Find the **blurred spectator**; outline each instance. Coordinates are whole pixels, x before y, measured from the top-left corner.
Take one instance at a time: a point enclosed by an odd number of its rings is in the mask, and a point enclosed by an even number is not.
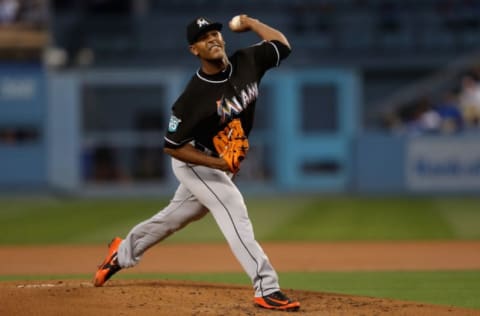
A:
[[[461,88],[459,96],[459,102],[462,113],[467,127],[480,127],[480,86],[479,82],[472,73],[469,73],[464,75],[461,79]]]
[[[414,135],[444,133],[448,134],[460,131],[463,125],[462,117],[457,104],[455,95],[451,94],[446,94],[438,103],[432,102],[429,96],[424,96],[419,100],[409,103],[398,109],[394,115],[389,117],[390,128],[394,131],[403,134]]]
[[[21,24],[21,25],[39,28],[45,28],[47,24],[48,14],[47,0],[0,0],[0,25],[4,25]]]
[[[47,5],[48,1],[44,0],[21,0],[19,10],[19,20],[22,24],[37,28],[46,28],[48,21],[48,7]]]
[[[16,22],[17,22],[20,6],[19,1],[17,0],[0,0],[0,24],[5,25],[12,24]]]
[[[447,91],[443,96],[442,94],[441,100],[434,105],[434,109],[439,115],[441,119],[440,132],[446,134],[450,134],[459,132],[463,130],[464,123],[462,114],[459,108],[458,97],[458,92],[453,90]]]
[[[442,93],[439,87],[440,92],[437,101],[429,101],[437,98],[436,93],[431,93],[416,100],[400,106],[386,117],[383,122],[391,131],[410,134],[435,133],[448,134],[460,132],[466,129],[472,130],[473,129],[480,131],[480,65],[473,65],[469,70],[460,75],[453,87]]]
[[[423,97],[415,106],[413,112],[413,116],[411,120],[407,122],[408,132],[415,134],[420,133],[435,133],[440,130],[441,122],[441,118],[439,114],[435,110],[432,106],[430,99],[427,97]]]
[[[439,113],[428,103],[424,105],[420,109],[418,121],[418,127],[421,132],[430,133],[436,133],[440,131],[442,123],[442,119]]]

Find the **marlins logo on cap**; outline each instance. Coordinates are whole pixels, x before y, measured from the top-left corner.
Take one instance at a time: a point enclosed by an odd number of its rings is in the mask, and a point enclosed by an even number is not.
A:
[[[196,22],[199,28],[203,28],[202,27],[207,25],[210,24],[208,21],[203,18],[198,18]]]
[[[220,31],[223,25],[218,22],[213,22],[205,17],[198,17],[191,22],[187,27],[187,40],[189,44],[194,44],[198,39],[201,35],[211,30],[216,30]]]

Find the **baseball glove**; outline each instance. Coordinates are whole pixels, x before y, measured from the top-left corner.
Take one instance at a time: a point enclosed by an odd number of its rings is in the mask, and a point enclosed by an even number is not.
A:
[[[232,173],[238,172],[241,163],[245,158],[249,147],[249,143],[242,127],[240,119],[237,118],[228,123],[226,127],[215,135],[213,139],[213,143],[218,154],[222,158],[226,161]]]

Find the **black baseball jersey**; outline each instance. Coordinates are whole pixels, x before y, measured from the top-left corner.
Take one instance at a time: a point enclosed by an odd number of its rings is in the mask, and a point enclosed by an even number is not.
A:
[[[214,75],[207,75],[200,70],[192,77],[183,93],[174,103],[165,139],[165,147],[177,148],[193,140],[197,148],[206,148],[215,153],[212,138],[234,118],[240,118],[247,137],[253,125],[255,106],[259,91],[259,86],[261,79],[267,70],[280,64],[280,61],[289,55],[290,49],[279,41],[263,41],[258,44],[235,52],[229,59],[229,64],[226,70]]]

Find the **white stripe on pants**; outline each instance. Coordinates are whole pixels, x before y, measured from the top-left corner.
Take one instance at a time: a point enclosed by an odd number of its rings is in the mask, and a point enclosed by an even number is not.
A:
[[[209,210],[226,239],[233,253],[251,279],[255,290],[255,296],[263,296],[279,290],[278,277],[269,260],[261,247],[255,239],[252,226],[243,197],[229,175],[222,171],[202,166],[193,165],[172,159],[172,168],[180,184],[171,201],[165,208],[149,219],[135,226],[120,245],[118,257],[119,263],[123,268],[131,267],[137,264],[146,250],[188,224],[203,217]]]

